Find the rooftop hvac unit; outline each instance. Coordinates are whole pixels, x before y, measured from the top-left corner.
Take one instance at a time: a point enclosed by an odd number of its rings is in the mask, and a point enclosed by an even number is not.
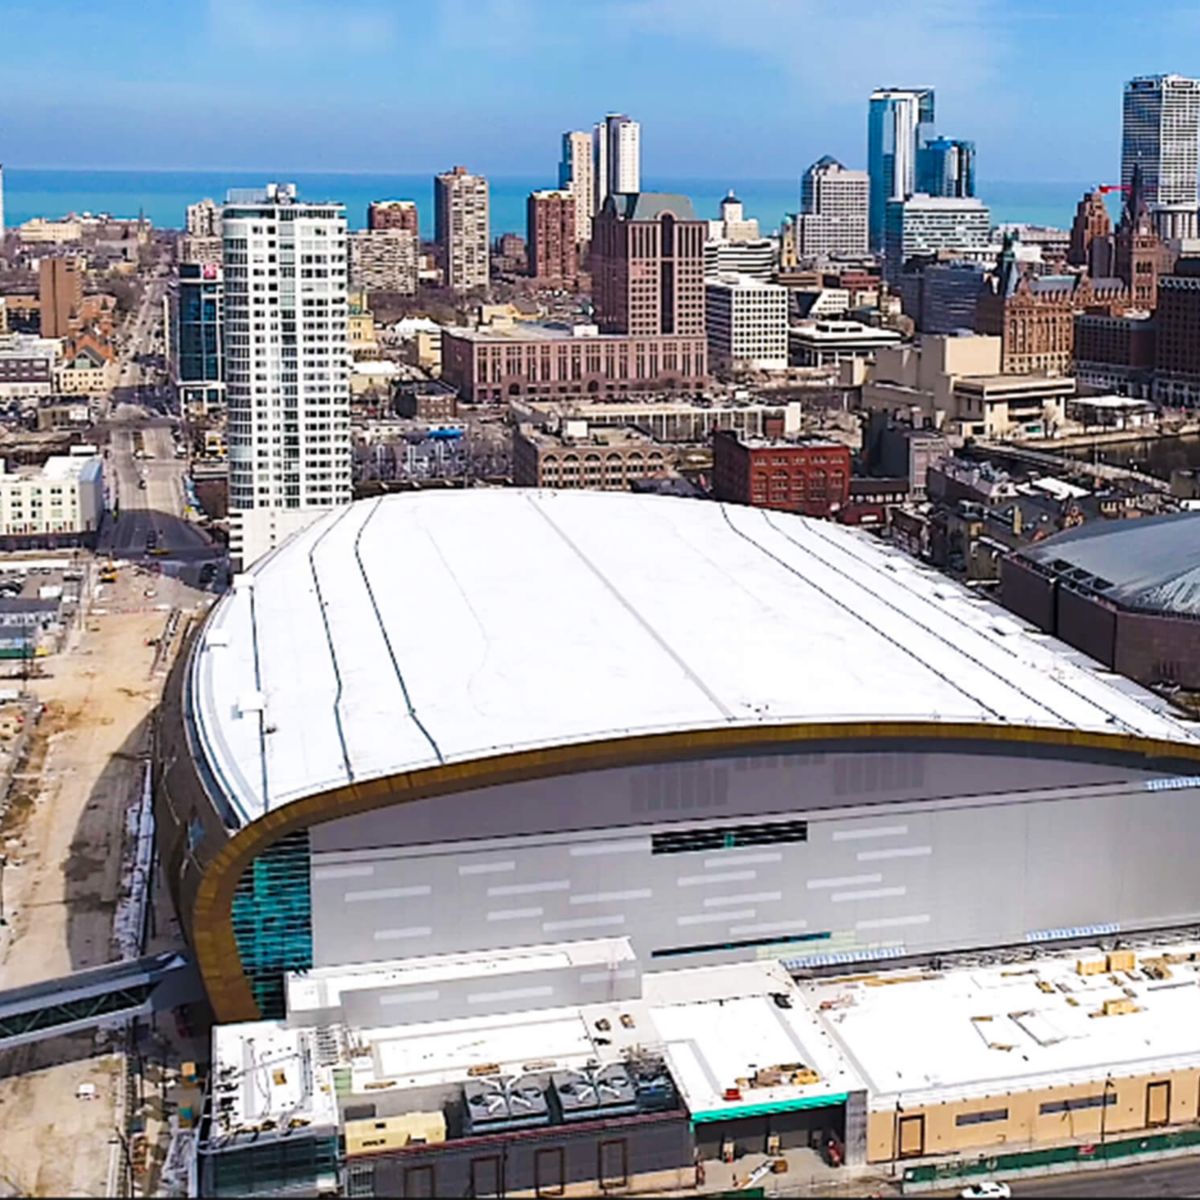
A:
[[[553,1092],[562,1120],[567,1122],[598,1117],[610,1117],[635,1114],[638,1110],[634,1085],[625,1067],[620,1064],[612,1064],[606,1067],[586,1070],[558,1072],[553,1077]]]
[[[662,1111],[675,1107],[677,1101],[675,1085],[663,1058],[650,1056],[629,1058],[626,1064],[634,1089],[638,1111]]]
[[[494,1076],[469,1081],[463,1088],[466,1130],[471,1133],[495,1132],[549,1124],[550,1114],[545,1095],[545,1079],[531,1074],[517,1078]]]

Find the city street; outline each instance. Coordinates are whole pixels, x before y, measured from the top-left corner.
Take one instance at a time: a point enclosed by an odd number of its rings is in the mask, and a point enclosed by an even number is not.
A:
[[[1011,1185],[1015,1197],[1200,1197],[1200,1157],[1185,1157],[1147,1164],[1102,1171],[1093,1171],[1047,1177],[1036,1180],[1014,1180]]]
[[[168,552],[161,558],[192,563],[219,557],[219,548],[215,548],[200,528],[184,517],[185,501],[183,482],[187,461],[176,457],[170,423],[162,418],[148,418],[143,409],[130,405],[120,405],[110,426],[110,442],[106,471],[109,482],[109,504],[114,514],[102,535],[99,550],[119,558],[139,558],[146,555],[152,533],[157,547]],[[135,458],[134,431],[141,431],[144,457]]]

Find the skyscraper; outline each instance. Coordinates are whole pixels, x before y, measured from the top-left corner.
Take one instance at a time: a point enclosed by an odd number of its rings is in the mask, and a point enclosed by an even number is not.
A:
[[[224,311],[224,363],[228,424],[231,554],[246,566],[326,510],[351,500],[346,220],[343,204],[299,202],[294,185],[270,184],[265,188],[231,190],[222,212],[225,288]]]
[[[885,221],[888,201],[905,199],[916,191],[916,166],[918,149],[931,133],[934,119],[934,93],[932,88],[886,88],[877,90],[870,96],[868,130],[868,172],[871,180],[869,223],[870,248],[877,252],[883,249]]]
[[[486,287],[489,280],[489,196],[487,178],[469,173],[464,166],[455,166],[452,170],[435,177],[435,235],[445,286],[461,292]]]
[[[797,216],[795,228],[796,254],[801,257],[865,254],[868,248],[868,223],[870,180],[866,172],[849,170],[831,156],[826,155],[810,166],[802,178],[802,213]]]
[[[611,195],[595,218],[592,252],[593,292],[597,322],[602,332],[638,335],[705,335],[704,249],[707,223],[696,218],[690,201],[686,197],[668,194]]]
[[[598,214],[608,194],[634,194],[640,192],[640,124],[623,114],[609,114],[593,129],[593,170],[596,199],[594,211]]]
[[[963,198],[975,196],[975,144],[967,140],[938,137],[925,143],[918,151],[917,166],[917,191],[933,196]]]
[[[1168,238],[1197,236],[1197,205],[1198,136],[1200,132],[1200,80],[1173,75],[1135,77],[1124,85],[1121,178],[1125,190],[1132,186],[1134,166],[1140,167],[1144,197],[1159,236]]]
[[[575,226],[576,198],[569,190],[536,190],[529,195],[527,202],[527,242],[530,274],[541,282],[561,284],[573,281],[578,273],[578,252]]]
[[[577,242],[590,242],[595,200],[592,136],[585,131],[570,131],[562,134],[562,156],[559,167],[559,187],[570,191],[575,201],[575,231]]]

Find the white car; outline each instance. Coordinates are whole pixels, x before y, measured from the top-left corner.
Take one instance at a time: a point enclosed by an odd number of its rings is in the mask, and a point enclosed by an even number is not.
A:
[[[993,1181],[983,1181],[978,1183],[971,1184],[960,1191],[959,1196],[968,1200],[1011,1200],[1012,1193],[1008,1183]]]

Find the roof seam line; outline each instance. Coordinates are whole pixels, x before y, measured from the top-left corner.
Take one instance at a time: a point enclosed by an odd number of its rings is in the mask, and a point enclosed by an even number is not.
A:
[[[923,660],[900,641],[889,634],[880,626],[865,618],[861,613],[853,612],[855,618],[872,629],[889,643],[936,675],[956,691],[1000,721],[1005,722],[1003,715],[982,700],[968,692],[948,676]],[[852,611],[839,602],[832,594],[735,525],[729,516],[727,503],[721,503],[720,508],[725,522],[734,533],[748,542],[764,555],[817,591],[830,602],[848,612]],[[765,522],[773,531],[778,532],[766,519],[766,512],[761,512]]]
[[[525,500],[553,530],[642,629],[679,668],[694,686],[704,694],[725,719],[731,721],[735,719],[735,715],[680,656],[603,573],[539,505],[526,495]]]
[[[1107,721],[1120,723],[1128,732],[1133,732],[1133,728],[1114,712],[1095,701],[1060,678],[1055,677],[1055,683],[1101,713]],[[1050,705],[1034,696],[1007,678],[1004,682],[1022,696],[1066,724],[1071,723],[1065,716]],[[976,657],[952,642],[942,641],[946,647],[993,674],[996,674]],[[825,559],[820,559],[824,564],[864,591],[871,592],[865,585]],[[910,614],[902,613],[903,618],[935,637],[934,631]],[[767,523],[788,540],[799,545],[795,538],[780,529],[767,515]],[[920,599],[919,595],[908,583],[898,579],[896,583],[910,595]],[[1019,657],[1008,646],[993,642],[988,642],[1018,661]],[[818,530],[809,529],[812,534],[827,545],[833,545],[832,540]],[[850,556],[857,562],[862,561],[854,555]]]
[[[445,764],[445,759],[436,741],[418,716],[413,703],[373,590],[361,554],[360,541],[367,525],[375,516],[383,499],[382,495],[372,507],[370,512],[357,531],[354,542],[354,554],[371,604],[405,701],[409,715],[432,749],[439,764]]]
[[[316,538],[307,553],[321,617],[325,632],[336,683],[333,711],[347,780],[353,783],[354,775],[340,709],[343,691],[343,683],[331,628],[315,562],[316,551],[324,539],[351,511],[352,506],[348,505]]]

